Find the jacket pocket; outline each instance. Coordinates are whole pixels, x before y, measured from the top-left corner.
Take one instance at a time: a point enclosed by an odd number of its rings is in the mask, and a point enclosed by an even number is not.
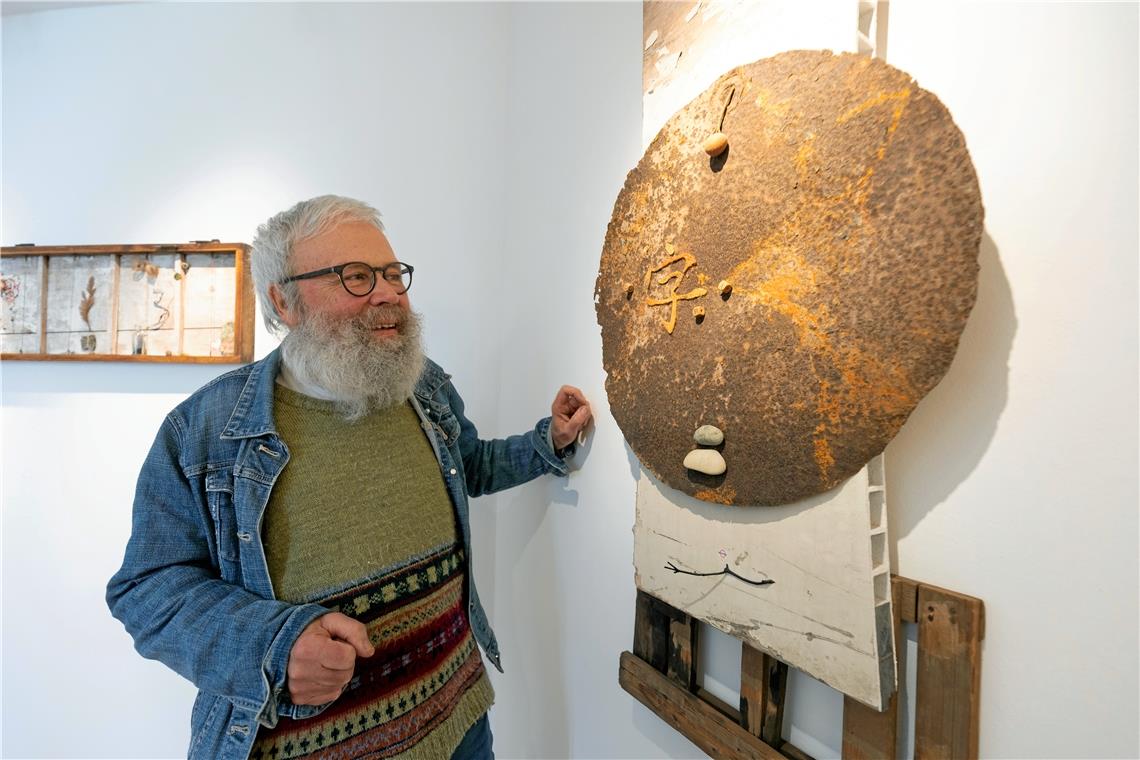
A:
[[[214,524],[215,537],[222,579],[233,582],[237,582],[239,551],[237,521],[233,497],[234,488],[232,470],[226,469],[210,471],[206,476],[206,491],[212,520]]]
[[[439,402],[433,399],[428,402],[426,409],[429,418],[435,430],[443,439],[445,445],[451,446],[457,443],[460,431],[460,425],[458,420],[448,404]]]
[[[444,443],[449,446],[454,446],[457,442],[459,437],[460,427],[458,420],[450,414],[440,419],[438,423],[437,429],[444,439]]]

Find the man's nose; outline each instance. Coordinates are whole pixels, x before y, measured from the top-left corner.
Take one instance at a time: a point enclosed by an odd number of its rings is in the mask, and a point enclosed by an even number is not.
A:
[[[378,305],[386,303],[398,303],[400,296],[399,289],[383,277],[378,275],[375,286],[369,296],[369,301],[371,305]]]

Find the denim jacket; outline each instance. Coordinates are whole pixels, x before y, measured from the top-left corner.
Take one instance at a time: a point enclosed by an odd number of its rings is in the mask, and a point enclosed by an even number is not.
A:
[[[124,623],[140,655],[161,661],[194,683],[200,689],[192,711],[189,759],[246,760],[260,726],[273,727],[281,716],[306,719],[328,707],[292,705],[286,686],[286,668],[292,645],[305,627],[328,610],[316,604],[294,605],[275,599],[261,537],[262,518],[273,485],[291,457],[273,422],[273,395],[280,357],[276,350],[264,359],[218,377],[175,408],[166,418],[145,461],[136,488],[131,533],[122,567],[108,583],[107,601],[113,615]],[[505,489],[549,472],[566,475],[566,466],[550,445],[550,417],[539,420],[534,430],[502,440],[480,440],[449,377],[438,365],[428,359],[411,400],[434,452],[455,511],[468,566],[469,617],[474,636],[494,665],[501,670],[498,644],[480,602],[470,570],[471,544],[468,498]]]

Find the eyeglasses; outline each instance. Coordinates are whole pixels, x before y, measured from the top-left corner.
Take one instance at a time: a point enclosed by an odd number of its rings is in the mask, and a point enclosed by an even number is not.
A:
[[[304,279],[309,279],[333,273],[338,275],[343,286],[347,292],[355,296],[366,296],[374,290],[377,281],[376,273],[380,272],[387,283],[395,289],[398,295],[405,294],[411,285],[414,266],[400,262],[394,262],[378,267],[374,267],[364,262],[349,262],[343,264],[297,275],[281,280],[282,284]]]

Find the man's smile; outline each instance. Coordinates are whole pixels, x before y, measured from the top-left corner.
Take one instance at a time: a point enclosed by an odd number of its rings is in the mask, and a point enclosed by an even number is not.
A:
[[[399,334],[399,330],[395,324],[390,324],[388,325],[378,325],[372,329],[372,333],[375,335],[387,337],[391,336],[395,336]]]

